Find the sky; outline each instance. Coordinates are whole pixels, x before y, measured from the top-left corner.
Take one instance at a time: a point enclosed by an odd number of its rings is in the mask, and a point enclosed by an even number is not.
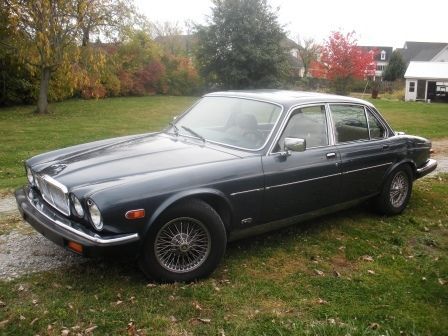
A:
[[[297,0],[267,0],[273,9],[278,9],[279,24],[283,25],[290,38],[296,39],[297,35],[303,38],[313,38],[320,43],[328,37],[331,31],[355,32],[359,45],[371,45],[380,46],[403,47],[405,41],[440,42],[448,42],[448,0],[433,0],[427,1],[407,0],[379,0],[367,1],[345,0],[309,0],[305,1]],[[172,22],[181,25],[187,20],[204,24],[211,13],[210,9],[212,5],[211,0],[136,0],[136,4],[149,19],[154,22]]]

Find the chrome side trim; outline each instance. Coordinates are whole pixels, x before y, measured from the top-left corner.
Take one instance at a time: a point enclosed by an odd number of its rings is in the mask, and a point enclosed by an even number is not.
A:
[[[29,193],[26,192],[27,199],[34,209],[53,223],[66,230],[97,245],[102,246],[115,245],[120,243],[136,241],[140,239],[138,233],[129,234],[114,238],[101,238],[99,235],[95,234],[95,236],[90,235],[75,228],[71,224],[67,219],[67,223],[65,223],[51,215],[51,213],[44,207],[45,205],[41,203],[37,200],[33,200],[29,197]]]
[[[344,172],[341,174],[348,174],[360,171],[376,168],[384,166],[390,165],[394,162],[387,162],[387,163],[371,166],[358,169],[356,169]]]
[[[335,173],[337,174],[332,174],[324,176],[313,178],[302,180],[292,182],[283,184],[270,186],[266,187],[266,190],[269,190],[275,188],[287,186],[297,184],[303,183],[316,180],[327,178],[339,175],[341,175],[341,173]]]
[[[258,189],[244,190],[246,191],[235,192],[230,194],[231,196],[235,196],[237,195],[253,192],[262,191],[265,189],[261,188],[256,188]]]

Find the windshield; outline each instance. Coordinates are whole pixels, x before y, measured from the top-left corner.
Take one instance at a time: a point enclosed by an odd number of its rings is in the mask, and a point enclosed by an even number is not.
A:
[[[225,97],[204,97],[197,104],[192,107],[190,111],[177,121],[169,130],[171,132],[194,137],[207,141],[211,141],[246,149],[254,150],[262,148],[266,142],[282,110],[280,106],[274,104],[241,98]]]

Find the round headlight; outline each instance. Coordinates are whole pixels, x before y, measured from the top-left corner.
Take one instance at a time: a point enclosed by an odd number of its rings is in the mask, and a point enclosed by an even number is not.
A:
[[[71,197],[73,205],[75,212],[75,214],[79,217],[83,217],[84,215],[84,210],[81,204],[81,203],[77,197],[73,194],[72,193]]]
[[[101,214],[99,209],[93,201],[89,199],[87,202],[87,204],[89,208],[89,212],[91,221],[96,230],[100,231],[103,227],[103,224]]]
[[[30,168],[27,165],[26,169],[27,175],[28,180],[31,185],[34,185],[34,176]]]

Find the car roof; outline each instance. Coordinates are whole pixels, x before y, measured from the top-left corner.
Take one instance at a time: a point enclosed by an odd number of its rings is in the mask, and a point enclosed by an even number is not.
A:
[[[246,98],[267,101],[277,103],[285,106],[289,106],[302,103],[336,102],[347,103],[359,103],[371,106],[374,106],[367,101],[355,98],[344,96],[329,94],[312,92],[283,90],[267,89],[261,90],[243,90],[223,91],[210,93],[205,95],[207,97],[219,96],[224,97],[231,97]]]

